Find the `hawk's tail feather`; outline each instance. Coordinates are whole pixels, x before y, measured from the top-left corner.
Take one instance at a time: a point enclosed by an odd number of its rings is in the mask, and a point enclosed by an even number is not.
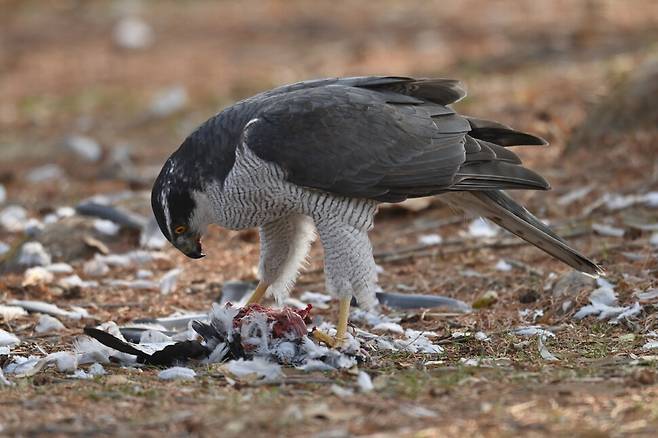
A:
[[[575,269],[591,276],[596,277],[606,274],[602,268],[571,247],[560,237],[523,207],[501,190],[492,190],[488,191],[481,191],[461,192],[459,196],[451,196],[447,201],[458,207],[473,211],[491,220],[498,225],[539,248]]]
[[[469,135],[474,138],[503,146],[532,145],[548,145],[547,141],[541,137],[516,130],[506,125],[497,122],[466,116],[471,128]]]

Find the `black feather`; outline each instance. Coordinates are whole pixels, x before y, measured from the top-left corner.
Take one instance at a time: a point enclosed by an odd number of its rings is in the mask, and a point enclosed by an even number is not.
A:
[[[201,359],[206,357],[211,353],[207,348],[197,341],[185,341],[166,346],[162,349],[150,354],[141,350],[130,344],[104,331],[90,327],[85,327],[83,332],[87,335],[95,339],[104,345],[120,352],[136,356],[138,363],[143,363],[148,365],[163,366],[169,366],[176,363],[185,362],[191,359]]]

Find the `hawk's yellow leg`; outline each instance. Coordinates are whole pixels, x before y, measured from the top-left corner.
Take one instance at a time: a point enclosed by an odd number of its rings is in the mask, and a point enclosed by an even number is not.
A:
[[[260,303],[266,292],[269,285],[265,283],[262,281],[260,281],[257,286],[256,288],[250,297],[247,303],[247,305],[252,304],[256,304]]]
[[[335,337],[333,337],[319,330],[313,330],[313,337],[318,341],[324,342],[324,343],[333,348],[340,348],[344,343],[346,336],[351,301],[351,297],[342,297],[340,300],[339,315],[337,329]]]

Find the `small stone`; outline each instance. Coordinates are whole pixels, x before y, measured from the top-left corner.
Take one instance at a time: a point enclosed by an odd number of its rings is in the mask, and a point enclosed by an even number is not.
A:
[[[26,270],[24,274],[24,278],[21,284],[23,288],[24,287],[35,286],[39,286],[47,284],[54,280],[54,274],[46,269],[40,266],[36,266]]]
[[[91,162],[95,162],[99,161],[102,155],[102,149],[99,143],[89,137],[78,135],[73,135],[64,140],[64,147],[86,161]]]
[[[107,275],[109,273],[110,269],[108,265],[101,261],[96,259],[93,259],[86,262],[83,266],[83,272],[86,276],[95,277],[99,277]]]
[[[188,104],[188,95],[186,89],[181,86],[173,86],[175,87],[168,88],[161,91],[155,96],[150,105],[149,112],[156,117],[167,117],[180,111]]]
[[[27,210],[20,206],[15,205],[11,205],[0,211],[0,225],[6,230],[10,232],[20,232],[24,230],[27,219]]]
[[[486,308],[490,307],[498,301],[498,294],[494,291],[488,291],[473,302],[472,307],[478,309]]]
[[[500,271],[507,272],[512,270],[512,265],[504,260],[500,259],[502,260],[499,260],[495,267],[497,269],[496,270]]]
[[[574,297],[578,295],[581,291],[595,287],[596,283],[595,279],[594,279],[576,271],[571,271],[557,280],[552,289],[552,293],[555,298]]]
[[[146,22],[138,17],[128,17],[121,18],[114,27],[113,38],[116,45],[124,49],[137,50],[148,48],[153,43],[154,37],[154,33],[152,27]]]
[[[47,266],[51,264],[51,256],[46,251],[41,243],[37,242],[27,242],[21,247],[17,262],[21,266],[29,267],[38,266]]]
[[[423,245],[437,245],[441,243],[442,242],[442,238],[440,235],[436,234],[429,234],[427,235],[423,235],[418,237],[418,242]]]
[[[114,236],[120,231],[120,226],[114,222],[108,220],[100,219],[96,219],[93,224],[94,229],[99,233],[103,235],[110,236]]]
[[[37,167],[29,171],[25,176],[27,181],[33,183],[39,183],[62,179],[64,178],[65,174],[62,168],[55,164],[48,164],[41,166]]]

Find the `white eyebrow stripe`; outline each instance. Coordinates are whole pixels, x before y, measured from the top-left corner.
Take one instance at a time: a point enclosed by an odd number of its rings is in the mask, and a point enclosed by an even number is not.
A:
[[[259,118],[255,117],[257,118],[253,118],[247,122],[243,129],[243,131],[247,130],[250,125],[259,121]]]
[[[171,231],[171,220],[167,197],[168,193],[168,189],[165,193],[164,189],[161,193],[161,199],[162,207],[164,212],[167,230],[168,233],[170,237],[173,237]]]

